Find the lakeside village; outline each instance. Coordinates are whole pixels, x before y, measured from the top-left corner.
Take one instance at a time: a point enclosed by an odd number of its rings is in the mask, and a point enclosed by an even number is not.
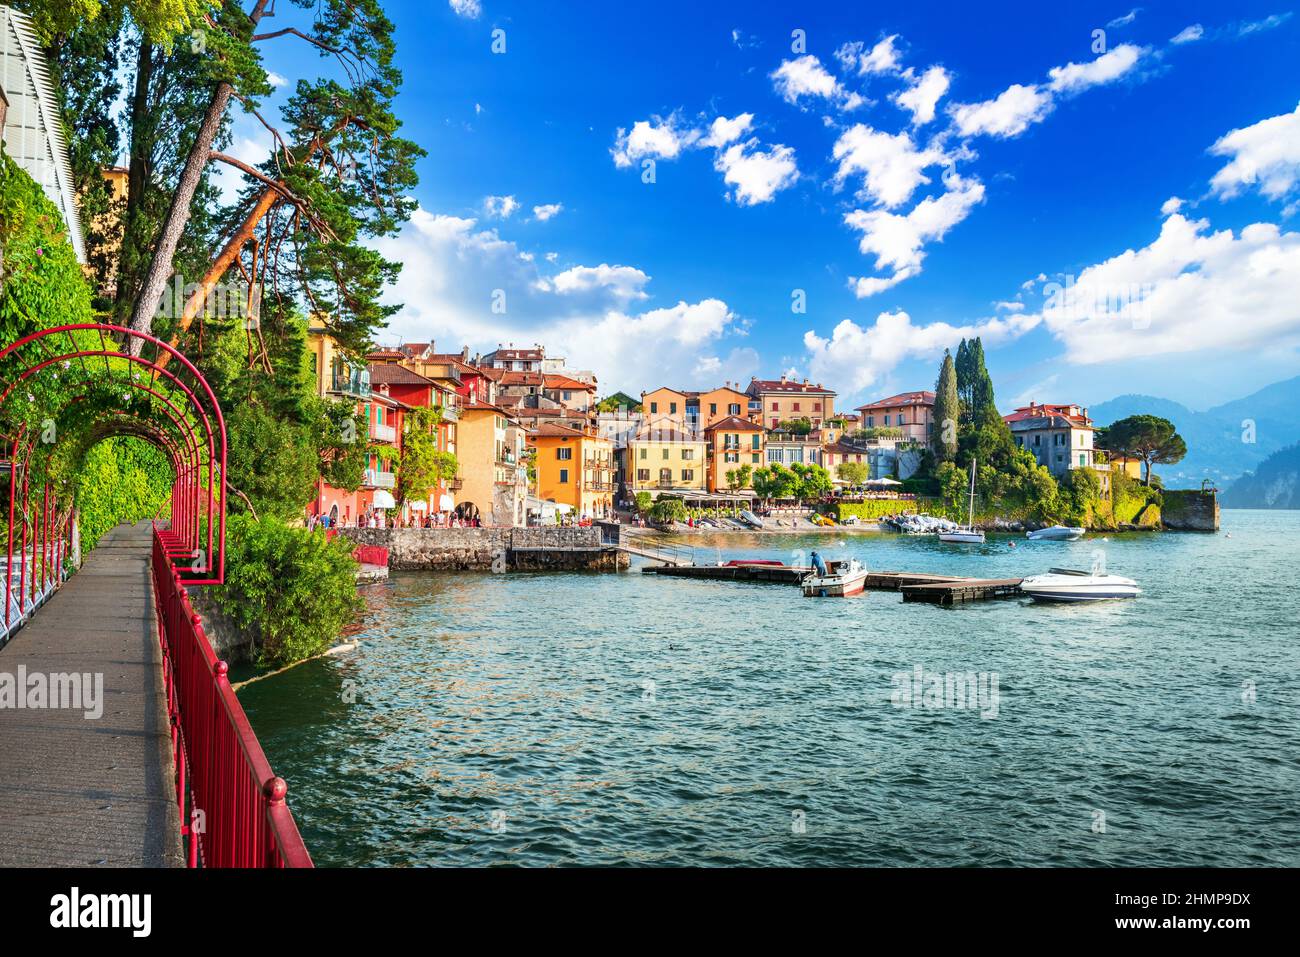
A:
[[[661,386],[634,398],[622,392],[601,399],[595,374],[570,368],[538,343],[524,349],[504,344],[488,354],[440,353],[430,341],[371,351],[363,364],[347,358],[323,328],[312,328],[307,342],[319,395],[353,407],[368,443],[364,477],[356,490],[333,487],[322,478],[304,519],[310,528],[542,527],[612,522],[676,531],[745,527],[731,520],[745,512],[765,516],[767,530],[811,530],[829,525],[872,526],[910,513],[966,521],[969,462],[977,462],[975,524],[1008,532],[1060,523],[1097,529],[1161,528],[1162,489],[1150,466],[1178,461],[1186,451],[1171,422],[1144,415],[1100,430],[1077,403],[1034,403],[999,415],[979,339],[961,343],[955,360],[946,354],[934,390],[920,389],[877,399],[847,412],[836,409],[837,392],[823,384],[784,376],[696,391]]]

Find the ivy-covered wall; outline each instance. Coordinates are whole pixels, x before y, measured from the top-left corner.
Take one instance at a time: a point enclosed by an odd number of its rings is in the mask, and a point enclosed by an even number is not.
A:
[[[0,347],[31,333],[54,326],[97,321],[91,306],[91,291],[68,238],[62,217],[35,181],[0,149]],[[104,532],[118,524],[153,517],[170,495],[171,467],[163,453],[151,443],[121,435],[91,446],[82,460],[80,455],[33,456],[33,482],[48,475],[60,488],[64,498],[74,490],[81,515],[82,547],[89,551]],[[56,441],[77,442],[77,435],[56,435]],[[12,410],[6,410],[7,426],[13,426]],[[52,388],[43,375],[42,388]]]

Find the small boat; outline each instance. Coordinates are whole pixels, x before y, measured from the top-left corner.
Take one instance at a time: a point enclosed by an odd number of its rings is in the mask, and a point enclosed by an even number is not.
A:
[[[867,570],[856,558],[845,561],[834,561],[826,563],[826,574],[822,575],[814,572],[802,580],[802,589],[804,597],[845,597],[861,594],[864,590]]]
[[[973,507],[975,495],[976,461],[972,459],[971,467],[968,515],[968,522],[966,526],[959,526],[953,530],[941,531],[938,535],[939,540],[943,542],[968,544],[985,543],[985,535],[983,530],[975,529],[973,525]]]
[[[1074,541],[1082,538],[1085,533],[1086,529],[1081,527],[1068,527],[1057,524],[1051,527],[1026,532],[1027,539],[1035,541]]]
[[[827,516],[815,512],[809,519],[812,524],[824,527],[833,527],[836,523],[834,520]]]
[[[761,566],[774,567],[786,567],[782,561],[778,560],[750,559],[734,559],[726,562],[725,567]]]
[[[742,510],[739,514],[741,520],[751,527],[760,529],[764,527],[764,522],[749,510]]]
[[[1085,571],[1057,568],[1051,568],[1047,574],[1028,577],[1021,582],[1021,591],[1037,601],[1082,602],[1134,598],[1142,593],[1135,580],[1113,575],[1098,575]]]

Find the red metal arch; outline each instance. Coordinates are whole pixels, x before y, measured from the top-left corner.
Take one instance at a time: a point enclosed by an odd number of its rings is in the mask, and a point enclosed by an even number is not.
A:
[[[111,324],[77,323],[36,331],[0,349],[0,413],[13,397],[16,388],[49,370],[80,369],[83,392],[70,398],[85,399],[92,387],[127,387],[150,397],[146,419],[126,408],[105,409],[97,423],[105,427],[105,436],[116,434],[115,421],[137,416],[121,434],[149,433],[167,455],[174,471],[168,521],[155,523],[167,555],[180,560],[185,585],[223,584],[225,565],[227,437],[224,418],[214,392],[194,364],[175,348],[155,336]],[[70,543],[70,523],[61,519],[56,489],[30,489],[27,472],[38,436],[23,423],[7,445],[11,503],[6,580],[12,579],[14,545],[21,556],[18,592],[20,617],[25,617],[29,584],[26,574],[29,542],[42,548],[40,574],[45,575],[51,545],[61,561]],[[11,626],[13,587],[6,584],[5,634]],[[202,546],[203,562],[196,573],[189,563]],[[33,491],[41,501],[39,520],[33,518]],[[57,416],[68,405],[39,411]],[[92,360],[103,358],[103,370]],[[138,368],[148,376],[125,370]]]

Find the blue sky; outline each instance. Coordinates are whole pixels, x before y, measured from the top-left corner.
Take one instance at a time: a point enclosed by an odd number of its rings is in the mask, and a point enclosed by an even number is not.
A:
[[[1300,333],[1300,76],[1300,22],[1283,3],[1081,4],[1046,13],[1043,4],[902,4],[872,11],[859,4],[657,3],[645,5],[425,0],[385,4],[397,26],[405,133],[429,151],[420,166],[419,211],[400,237],[379,244],[407,267],[392,296],[406,306],[381,339],[434,340],[445,350],[538,342],[601,376],[602,391],[709,385],[790,371],[836,388],[852,405],[898,391],[933,387],[938,359],[965,334],[982,334],[1001,406],[1028,400],[1093,404],[1127,391],[1151,392],[1204,408],[1294,374]],[[290,80],[322,68],[317,57],[285,44],[265,49],[267,67]],[[257,159],[263,133],[242,116],[235,121],[235,153]],[[504,31],[505,52],[493,52],[493,31]]]

